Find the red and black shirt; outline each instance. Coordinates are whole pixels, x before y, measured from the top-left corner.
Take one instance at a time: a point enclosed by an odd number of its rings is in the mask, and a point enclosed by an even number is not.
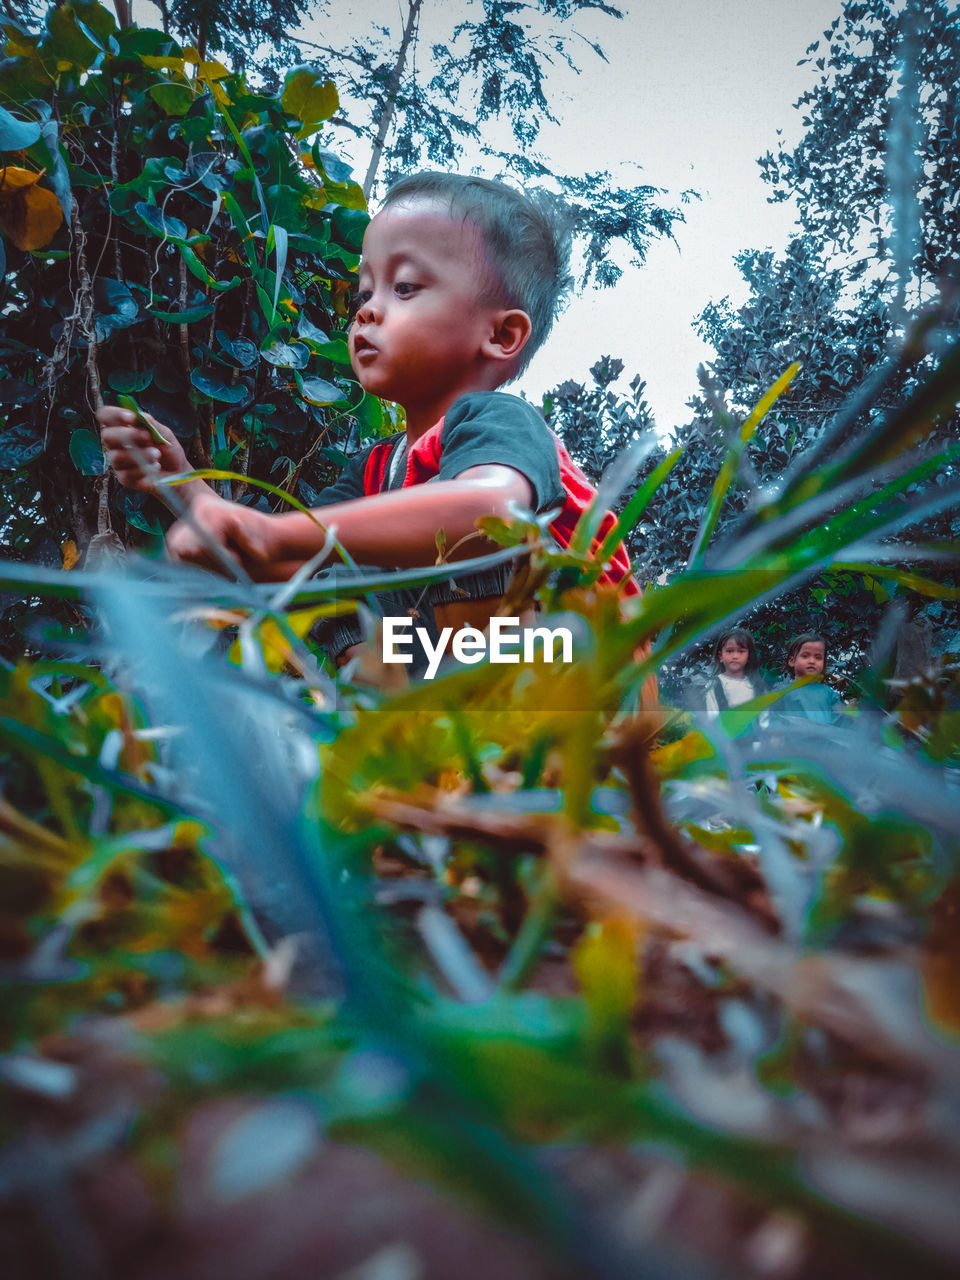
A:
[[[336,481],[322,492],[324,505],[457,476],[471,467],[492,464],[509,466],[524,475],[531,487],[534,511],[559,510],[548,527],[561,547],[568,546],[579,518],[593,500],[595,490],[533,406],[521,398],[503,392],[478,392],[463,396],[452,405],[443,419],[417,440],[404,456],[400,454],[406,438],[403,433],[373,443],[352,458]],[[380,597],[384,613],[399,615],[415,608],[425,616],[424,604],[446,603],[467,597],[476,599],[503,596],[513,569],[509,564],[481,574],[466,574],[422,592],[396,592]],[[625,595],[638,593],[625,548],[621,544],[600,577],[602,582],[621,584]],[[335,654],[360,639],[356,619],[343,619],[328,644]],[[601,522],[595,546],[606,537],[616,518],[608,511]]]

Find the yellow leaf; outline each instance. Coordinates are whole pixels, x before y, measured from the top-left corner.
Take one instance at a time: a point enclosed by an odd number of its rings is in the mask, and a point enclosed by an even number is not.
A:
[[[10,28],[6,33],[8,37],[4,51],[7,57],[37,57],[36,52],[38,37],[31,37],[19,32],[14,28]]]
[[[215,81],[224,78],[230,74],[227,68],[221,62],[214,60],[209,61],[200,61],[198,68],[198,75],[202,78],[209,81]]]
[[[789,387],[800,368],[799,363],[794,362],[776,381],[764,395],[755,407],[742,426],[740,436],[742,441],[746,443],[751,439],[757,427],[768,411],[776,401]]]
[[[53,237],[63,221],[63,213],[54,192],[37,185],[44,173],[8,166],[0,171],[0,227],[16,247],[22,250],[34,250],[47,244]]]
[[[118,694],[112,692],[103,695],[98,701],[98,708],[111,723],[118,727],[123,725],[126,715],[122,697]]]
[[[639,968],[637,954],[637,925],[633,919],[621,916],[611,916],[601,923],[590,924],[571,954],[571,963],[597,1029],[608,1030],[630,1019],[639,994]]]
[[[70,570],[78,563],[79,557],[75,541],[67,539],[62,545],[62,566],[64,570]]]
[[[699,760],[710,760],[714,755],[714,749],[703,734],[695,731],[676,741],[654,749],[651,753],[651,759],[657,771],[661,776],[669,778],[682,774],[686,767]]]
[[[275,673],[282,671],[293,656],[290,641],[273,619],[267,617],[257,629],[257,638],[261,647],[263,658],[268,670]],[[286,618],[287,625],[298,639],[303,639],[318,619],[350,611],[353,606],[343,609],[340,602],[292,612]],[[239,664],[241,657],[240,641],[236,640],[231,647],[229,655],[231,661]]]

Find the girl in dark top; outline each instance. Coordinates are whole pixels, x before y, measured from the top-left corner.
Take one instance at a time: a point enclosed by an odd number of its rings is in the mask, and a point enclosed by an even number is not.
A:
[[[707,684],[705,698],[706,711],[709,716],[715,717],[725,710],[742,704],[768,690],[760,671],[760,666],[752,634],[743,628],[733,628],[722,632],[715,645],[713,670]]]

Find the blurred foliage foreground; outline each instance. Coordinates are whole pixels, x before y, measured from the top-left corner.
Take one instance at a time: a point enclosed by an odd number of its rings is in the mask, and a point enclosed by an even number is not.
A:
[[[764,732],[754,719],[772,693],[711,723],[635,706],[645,676],[753,601],[775,597],[835,563],[908,564],[912,589],[938,596],[937,566],[956,559],[954,547],[909,543],[909,529],[959,499],[945,478],[958,448],[926,444],[960,392],[960,350],[953,350],[908,403],[854,431],[844,419],[724,541],[711,539],[717,512],[737,467],[737,445],[718,476],[690,567],[621,616],[588,551],[600,510],[629,485],[644,446],[614,464],[569,551],[560,554],[536,523],[490,528],[518,564],[513,605],[537,589],[548,618],[577,632],[575,662],[469,667],[397,689],[331,679],[299,640],[305,619],[376,589],[383,575],[340,568],[269,589],[129,557],[126,573],[0,565],[0,590],[66,602],[77,622],[37,659],[1,673],[0,929],[5,1041],[0,1063],[0,1247],[6,1276],[161,1277],[861,1276],[957,1274],[960,1172],[958,795],[960,664],[947,657],[904,689],[896,712],[866,695],[841,726]],[[622,532],[640,520],[659,480],[655,473],[623,507]],[[451,574],[443,565],[389,576],[394,586]],[[239,624],[230,666],[212,624]]]

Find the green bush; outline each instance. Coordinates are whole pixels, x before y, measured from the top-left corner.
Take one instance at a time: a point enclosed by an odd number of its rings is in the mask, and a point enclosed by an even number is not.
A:
[[[9,18],[2,25],[6,57],[0,69],[0,148],[11,171],[29,176],[30,186],[0,189],[0,218],[7,266],[0,300],[6,322],[0,346],[0,475],[7,553],[49,564],[85,551],[92,538],[128,544],[160,531],[155,506],[119,488],[105,475],[93,415],[99,404],[127,394],[173,429],[199,466],[212,466],[272,482],[309,503],[336,472],[350,435],[376,433],[384,420],[380,402],[365,396],[350,370],[345,340],[350,285],[367,219],[364,199],[345,162],[319,144],[317,133],[339,104],[335,87],[307,66],[289,71],[279,97],[252,92],[243,78],[157,31],[123,27],[100,4],[81,0],[50,10],[45,31],[28,36]],[[236,483],[233,496],[250,502],[255,496]]]

